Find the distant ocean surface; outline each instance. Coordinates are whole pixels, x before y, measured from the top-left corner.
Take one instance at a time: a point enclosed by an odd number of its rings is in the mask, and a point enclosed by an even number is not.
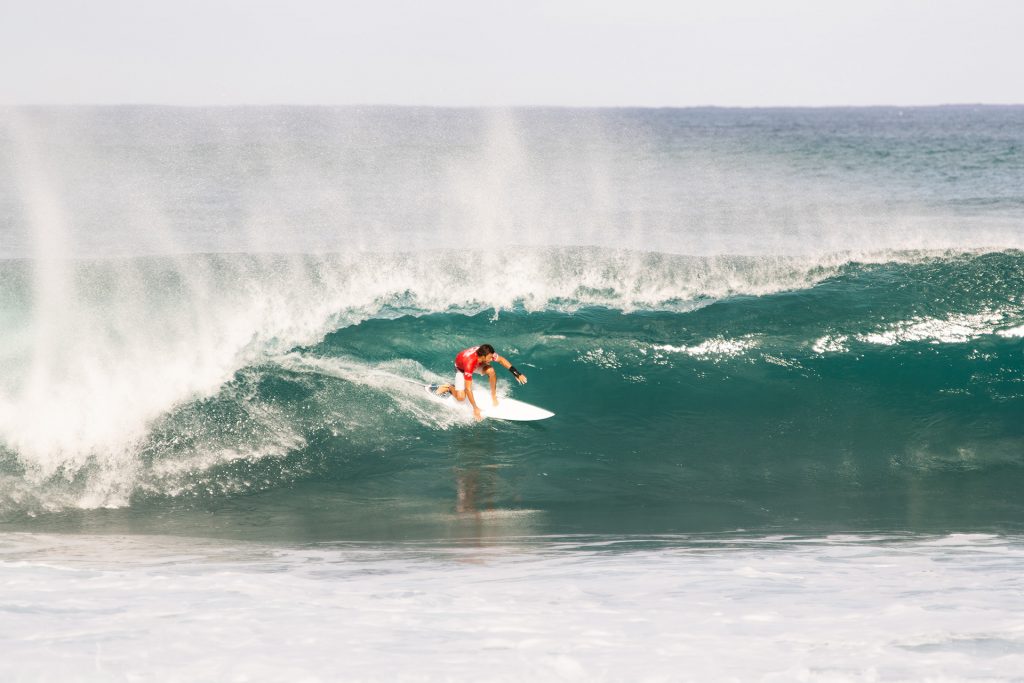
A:
[[[837,680],[1019,680],[1024,665],[1024,276],[1024,107],[961,107],[767,110],[86,107],[0,109],[0,671],[5,680]],[[409,381],[445,382],[459,349],[490,342],[530,378],[524,387],[499,373],[499,393],[549,408],[557,417],[533,424],[474,421],[440,407]]]

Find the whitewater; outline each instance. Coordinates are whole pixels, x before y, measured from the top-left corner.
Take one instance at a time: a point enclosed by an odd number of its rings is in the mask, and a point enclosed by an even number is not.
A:
[[[0,109],[0,670],[11,680],[254,679],[449,680],[481,675],[491,680],[1012,680],[1019,675],[1024,637],[1019,625],[1024,469],[1024,107],[731,110],[564,109],[40,107]],[[544,425],[476,422],[440,408],[408,381],[445,382],[456,351],[489,342],[531,378],[524,387],[503,376],[498,391],[556,412]]]

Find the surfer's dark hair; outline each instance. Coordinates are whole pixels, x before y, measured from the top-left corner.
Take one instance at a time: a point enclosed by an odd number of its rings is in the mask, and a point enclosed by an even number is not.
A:
[[[489,344],[483,344],[478,347],[476,354],[478,356],[483,356],[495,353],[494,347]]]

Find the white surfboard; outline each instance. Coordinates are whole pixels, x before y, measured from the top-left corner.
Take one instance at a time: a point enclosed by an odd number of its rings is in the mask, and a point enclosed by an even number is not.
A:
[[[483,416],[487,418],[514,421],[532,421],[546,419],[552,417],[554,413],[536,406],[510,398],[499,398],[499,405],[493,406],[489,389],[481,396],[479,392],[475,392],[476,400]],[[437,386],[424,386],[425,391],[433,398],[453,410],[460,410],[471,413],[472,408],[468,401],[458,401],[449,393],[439,397],[435,393]]]

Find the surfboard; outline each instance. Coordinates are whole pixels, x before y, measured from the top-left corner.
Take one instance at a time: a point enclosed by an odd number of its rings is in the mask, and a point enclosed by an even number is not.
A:
[[[497,406],[492,405],[489,389],[481,396],[475,393],[482,415],[486,418],[513,421],[533,421],[546,419],[554,416],[554,413],[539,407],[512,398],[500,398]],[[468,401],[457,401],[450,393],[443,396],[436,396],[437,385],[428,385],[423,388],[432,398],[453,410],[460,410],[471,414],[472,408]]]

